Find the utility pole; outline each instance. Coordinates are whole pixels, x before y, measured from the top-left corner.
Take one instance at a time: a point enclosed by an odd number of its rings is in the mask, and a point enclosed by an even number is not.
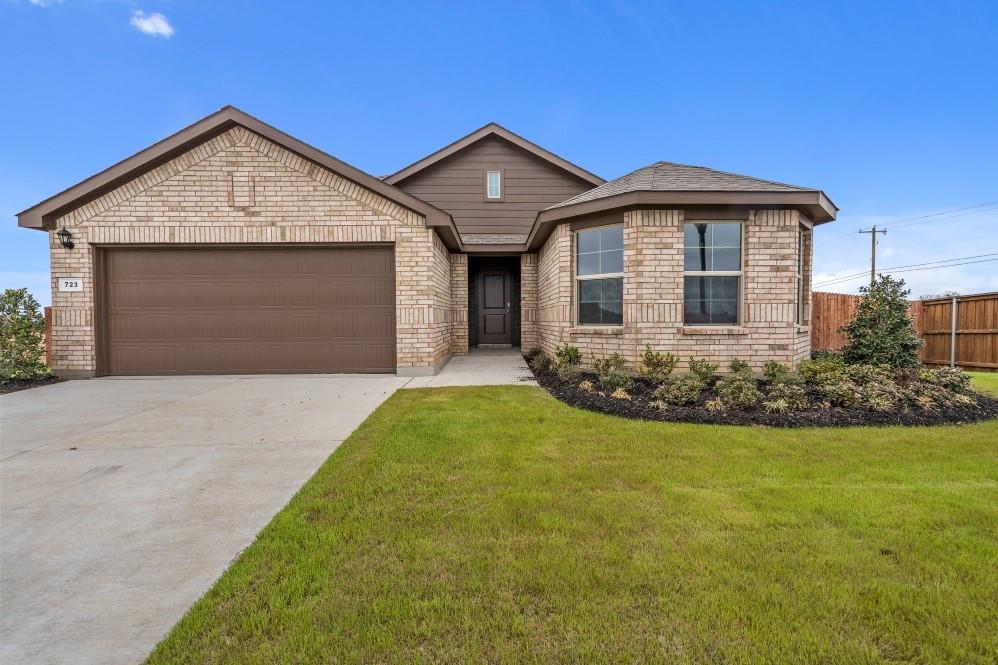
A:
[[[871,288],[874,284],[876,279],[876,236],[878,233],[886,235],[886,229],[878,230],[875,224],[870,230],[860,230],[859,233],[862,234],[869,233],[871,236],[871,279],[870,277]]]

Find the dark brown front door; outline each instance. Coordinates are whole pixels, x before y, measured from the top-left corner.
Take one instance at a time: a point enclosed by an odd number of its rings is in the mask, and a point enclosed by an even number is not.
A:
[[[511,344],[511,276],[508,270],[484,270],[479,273],[478,288],[478,344]]]
[[[218,247],[214,248],[137,248],[107,249],[104,254],[103,334],[102,373],[115,375],[239,373],[393,372],[395,368],[395,288],[393,250],[389,247]]]

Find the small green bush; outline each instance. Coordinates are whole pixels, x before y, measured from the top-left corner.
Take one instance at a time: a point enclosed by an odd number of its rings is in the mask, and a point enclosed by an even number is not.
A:
[[[768,390],[763,406],[767,411],[774,412],[799,411],[808,408],[808,402],[805,389],[800,386],[789,383],[773,383]]]
[[[832,352],[820,352],[815,354],[811,359],[802,361],[798,367],[798,372],[806,381],[815,383],[823,380],[825,376],[839,374],[843,371],[845,364],[840,355]]]
[[[747,361],[735,358],[730,361],[729,366],[729,372],[733,374],[743,374],[743,373],[751,375],[752,371],[750,366]]]
[[[678,358],[671,353],[662,354],[653,350],[650,345],[646,345],[645,349],[641,355],[641,360],[638,368],[638,372],[641,376],[657,383],[665,380],[671,374],[678,364]]]
[[[578,377],[581,372],[580,366],[576,364],[555,364],[554,369],[559,378],[563,381],[573,381]]]
[[[953,392],[964,393],[972,390],[969,376],[959,368],[942,367],[933,369],[927,368],[921,368],[918,373],[918,379],[924,382],[938,386]]]
[[[24,288],[19,289],[6,289],[0,296],[0,381],[12,379],[29,379],[47,375],[49,371],[43,361],[45,324],[37,300]]]
[[[861,399],[861,394],[860,387],[840,374],[837,379],[826,380],[815,385],[816,390],[823,400],[832,406],[847,408],[854,406]]]
[[[533,349],[526,355],[528,366],[535,372],[546,371],[551,369],[553,362],[549,356],[540,349]]]
[[[763,374],[768,381],[774,385],[793,385],[798,386],[803,383],[803,378],[797,373],[793,372],[787,367],[775,361],[771,360],[764,364]]]
[[[722,377],[717,383],[715,387],[718,395],[727,407],[747,409],[757,405],[761,397],[756,381],[747,371],[737,371]]]
[[[672,377],[664,382],[654,393],[656,399],[668,404],[681,405],[694,404],[700,400],[707,386],[706,382],[693,373],[685,375]]]
[[[595,358],[593,363],[593,367],[602,388],[610,393],[620,389],[628,389],[633,385],[633,381],[626,371],[626,363],[623,358],[619,353],[614,353],[605,359]]]
[[[705,359],[699,359],[691,358],[689,361],[689,367],[690,373],[698,378],[702,383],[707,384],[712,380],[719,365],[711,363]]]
[[[556,347],[555,354],[557,365],[578,365],[581,363],[582,355],[578,348],[567,344],[562,346]]]

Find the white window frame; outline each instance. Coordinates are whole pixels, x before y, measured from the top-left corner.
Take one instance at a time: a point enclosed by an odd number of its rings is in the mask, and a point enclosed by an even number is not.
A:
[[[616,328],[623,326],[623,284],[624,272],[594,274],[590,275],[579,275],[578,267],[579,249],[579,233],[597,231],[607,228],[620,227],[623,232],[623,223],[614,223],[578,229],[573,232],[573,245],[572,249],[574,282],[573,283],[574,323],[578,327],[601,328],[611,327]],[[596,279],[610,279],[616,278],[621,279],[622,295],[621,303],[622,303],[621,323],[617,324],[591,323],[580,323],[581,303],[579,299],[579,282]]]
[[[502,200],[502,172],[498,170],[488,170],[486,173],[486,198],[489,200]],[[490,179],[493,174],[496,176],[496,192],[494,196],[492,196]]]
[[[682,296],[683,326],[692,328],[707,327],[725,327],[742,326],[744,319],[744,277],[745,239],[745,222],[741,220],[721,220],[698,219],[694,220],[684,220],[683,227],[683,291]],[[740,232],[739,255],[739,271],[685,271],[685,224],[731,224],[738,225]],[[685,286],[685,277],[722,277],[731,276],[738,277],[737,301],[736,305],[737,309],[736,323],[686,323],[685,318],[686,301]]]

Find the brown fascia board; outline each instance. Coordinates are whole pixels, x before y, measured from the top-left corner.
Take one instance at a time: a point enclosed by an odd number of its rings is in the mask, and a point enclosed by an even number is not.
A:
[[[492,134],[506,140],[520,148],[558,167],[595,186],[606,183],[604,179],[541,147],[493,122],[492,122],[390,175],[385,177],[384,181],[394,185],[452,155],[470,145]]]
[[[227,106],[214,113],[97,174],[17,214],[18,225],[25,228],[43,229],[51,228],[56,218],[82,205],[187,151],[197,145],[235,126],[241,126],[272,141],[310,161],[425,217],[427,225],[435,229],[449,249],[461,250],[460,236],[449,214],[395,187],[287,134],[232,106]]]
[[[676,207],[691,206],[737,206],[792,207],[804,212],[815,225],[821,224],[835,219],[838,209],[822,191],[815,190],[795,192],[684,191],[641,191],[629,192],[581,203],[543,210],[537,215],[526,244],[529,252],[537,249],[547,238],[554,226],[561,222],[574,218],[619,208],[670,206]]]

